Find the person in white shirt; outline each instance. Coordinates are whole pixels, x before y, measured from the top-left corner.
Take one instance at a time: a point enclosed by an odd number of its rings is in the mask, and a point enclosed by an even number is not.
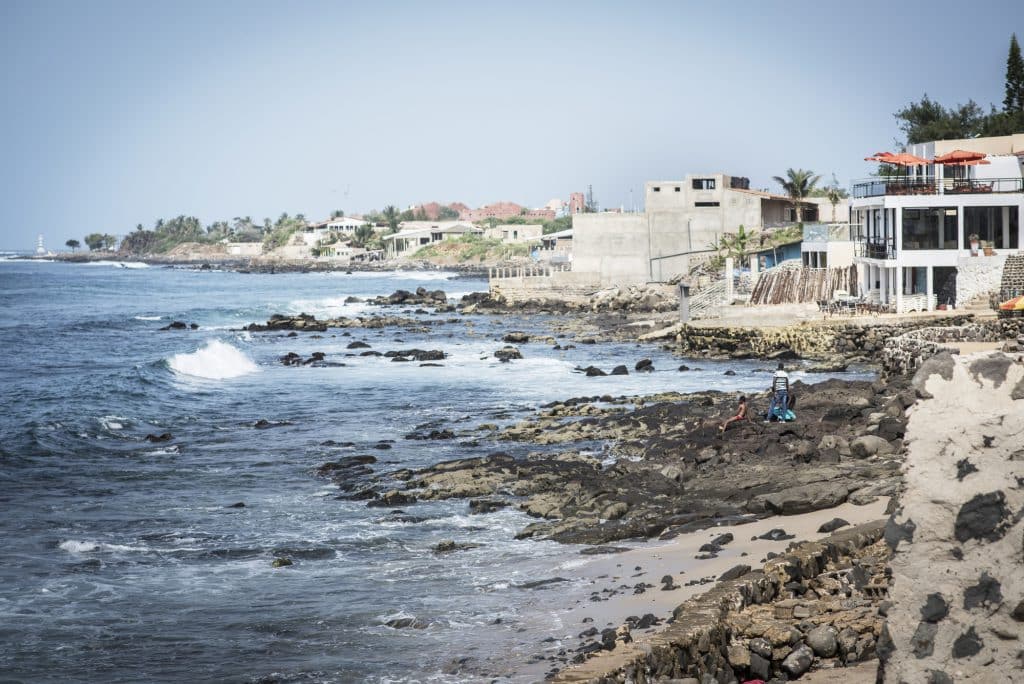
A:
[[[774,417],[779,417],[779,420],[783,420],[788,407],[789,383],[789,377],[784,368],[784,364],[779,362],[777,369],[773,375],[772,385],[771,390],[772,394],[768,413],[764,422],[768,422]],[[776,407],[780,408],[776,414]]]

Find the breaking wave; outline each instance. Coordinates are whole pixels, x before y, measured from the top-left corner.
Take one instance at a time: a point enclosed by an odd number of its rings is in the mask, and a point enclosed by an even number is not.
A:
[[[233,346],[219,340],[211,340],[202,348],[192,353],[174,355],[167,361],[169,368],[178,374],[201,378],[219,380],[239,377],[258,371],[257,365],[242,352]]]

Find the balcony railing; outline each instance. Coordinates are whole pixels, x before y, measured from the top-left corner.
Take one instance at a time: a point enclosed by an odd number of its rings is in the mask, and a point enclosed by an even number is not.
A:
[[[892,177],[866,179],[853,183],[852,198],[859,198],[892,195],[935,195],[958,194],[1008,193],[1017,193],[1024,192],[1024,177],[1011,178],[966,179],[923,177],[911,177],[905,178]]]
[[[886,240],[882,238],[869,238],[862,237],[858,238],[854,245],[854,256],[874,259],[891,260],[896,258],[896,252],[895,243],[893,239]]]
[[[803,227],[803,241],[809,242],[849,241],[854,239],[854,228],[848,223],[834,223],[830,224],[820,223],[805,223]]]

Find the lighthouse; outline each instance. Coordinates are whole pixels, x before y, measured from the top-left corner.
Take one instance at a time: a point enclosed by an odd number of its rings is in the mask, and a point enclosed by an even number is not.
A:
[[[43,235],[39,233],[37,240],[37,246],[35,251],[37,255],[46,255],[46,250],[43,243]]]

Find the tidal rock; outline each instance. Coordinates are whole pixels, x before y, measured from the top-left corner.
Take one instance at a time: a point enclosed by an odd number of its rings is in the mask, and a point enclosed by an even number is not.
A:
[[[608,375],[602,370],[593,366],[590,366],[585,369],[583,369],[587,377],[606,376],[604,375]]]
[[[783,528],[775,528],[759,536],[756,539],[775,541],[794,539],[796,535],[788,534]]]
[[[895,450],[889,442],[881,437],[874,435],[864,435],[850,442],[850,451],[852,456],[856,458],[866,458],[871,456],[892,454]]]
[[[480,547],[482,545],[475,543],[461,543],[450,540],[444,540],[435,545],[432,549],[435,554],[442,554],[451,552],[476,548]]]
[[[833,518],[833,519],[821,525],[818,529],[818,533],[831,533],[843,527],[849,526],[850,523],[840,518]]]
[[[739,564],[724,572],[718,579],[720,581],[726,581],[738,578],[749,573],[751,569],[750,565]]]
[[[624,365],[618,365],[613,368],[610,375],[628,375],[629,373],[627,367]]]
[[[346,346],[347,349],[367,349],[371,346],[364,342],[360,341],[353,341]]]
[[[509,506],[509,503],[505,501],[489,499],[474,499],[469,501],[469,509],[471,514],[484,514],[493,512]]]
[[[396,629],[412,628],[417,629],[423,629],[427,627],[426,623],[416,618],[411,617],[407,618],[399,618],[390,620],[385,623],[386,626]]]
[[[837,633],[834,627],[826,625],[820,625],[807,632],[806,637],[806,642],[817,656],[827,658],[833,657],[837,651]]]
[[[273,568],[279,568],[291,566],[293,565],[293,561],[288,558],[284,557],[280,557],[274,559],[271,564]]]
[[[646,358],[642,359],[635,364],[635,370],[638,372],[653,372],[654,368],[653,363],[651,359]]]
[[[507,362],[511,360],[523,358],[521,353],[516,347],[507,346],[494,352],[494,357],[503,362]]]
[[[811,648],[804,644],[801,644],[788,655],[782,662],[782,669],[793,678],[798,678],[809,669],[813,658],[813,653]]]
[[[164,432],[159,435],[151,434],[146,434],[145,440],[152,443],[157,443],[169,441],[173,439],[173,436],[168,432]]]
[[[502,339],[503,342],[518,344],[530,342],[530,337],[527,333],[519,331],[513,331],[506,334]]]

